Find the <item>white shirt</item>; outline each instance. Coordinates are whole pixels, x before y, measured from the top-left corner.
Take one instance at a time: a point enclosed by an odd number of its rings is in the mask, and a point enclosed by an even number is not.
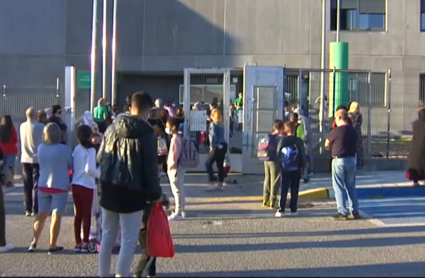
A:
[[[21,163],[38,163],[37,155],[37,151],[38,147],[42,142],[43,131],[44,125],[34,120],[28,120],[22,123],[20,127],[21,156]]]
[[[87,188],[94,189],[96,188],[95,178],[100,178],[100,170],[96,166],[96,149],[92,148],[87,149],[80,145],[75,147],[73,154],[73,168],[74,170],[72,182],[73,185],[79,185]]]

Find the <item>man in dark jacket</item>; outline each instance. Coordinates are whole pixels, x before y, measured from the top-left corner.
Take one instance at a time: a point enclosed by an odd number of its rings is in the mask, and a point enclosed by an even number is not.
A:
[[[61,131],[62,135],[62,139],[61,143],[64,144],[66,144],[66,136],[67,126],[63,120],[62,119],[62,109],[61,105],[53,105],[51,109],[52,111],[52,115],[48,120],[49,123],[54,123],[58,125]]]
[[[101,248],[99,256],[99,277],[106,277],[110,275],[111,252],[115,244],[119,230],[121,225],[121,247],[116,268],[116,275],[123,277],[128,277],[136,245],[143,214],[147,201],[162,202],[162,191],[158,181],[157,160],[157,141],[152,127],[147,121],[153,102],[151,97],[146,93],[136,93],[132,96],[130,114],[119,114],[113,124],[109,126],[105,133],[104,139],[98,153],[97,159],[100,164],[100,172],[101,194],[100,203],[102,210],[102,231]]]

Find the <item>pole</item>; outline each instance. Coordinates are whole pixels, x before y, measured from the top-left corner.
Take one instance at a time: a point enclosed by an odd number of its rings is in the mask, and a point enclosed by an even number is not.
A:
[[[96,69],[96,49],[97,27],[97,14],[98,0],[93,0],[92,24],[92,32],[91,53],[91,78],[90,105],[90,109],[92,112],[95,106],[95,100],[96,96],[95,85],[96,84],[95,79],[96,73],[95,75]]]
[[[387,75],[388,82],[387,83],[387,100],[386,98],[387,104],[387,151],[386,155],[387,159],[389,158],[390,144],[390,131],[391,121],[390,123],[391,117],[390,118],[391,110],[391,69],[389,69]]]
[[[321,41],[322,39],[321,54],[321,75],[320,80],[321,78],[320,89],[320,108],[319,121],[320,143],[320,154],[323,154],[323,148],[322,143],[324,139],[324,131],[323,126],[325,113],[324,111],[325,107],[324,107],[325,85],[325,78],[326,56],[326,43],[327,45],[326,36],[326,0],[322,0],[322,36]]]
[[[333,76],[333,81],[332,98],[332,121],[333,121],[335,114],[335,98],[336,82],[336,68],[334,65],[332,74]]]
[[[107,5],[108,1],[107,0],[103,0],[103,27],[102,46],[103,50],[102,59],[103,57],[102,64],[102,94],[103,98],[107,98],[107,90],[106,86],[107,82],[106,77],[107,79]]]
[[[114,0],[113,7],[113,32],[112,37],[112,65],[111,72],[112,70],[111,87],[112,92],[111,101],[112,105],[116,105],[116,57],[117,37],[117,4],[118,0]]]
[[[367,152],[369,156],[372,156],[372,150],[371,146],[372,138],[371,140],[372,135],[371,134],[372,118],[371,114],[372,106],[372,74],[371,70],[368,74],[368,109],[367,116],[368,114],[367,129],[367,139],[368,137],[367,146]]]
[[[340,40],[340,14],[341,0],[337,0],[337,19],[336,26],[337,24],[336,33],[336,42],[339,42]]]

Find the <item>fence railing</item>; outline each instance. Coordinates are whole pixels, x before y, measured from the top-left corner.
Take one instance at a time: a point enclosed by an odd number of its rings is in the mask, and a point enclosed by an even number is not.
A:
[[[411,130],[411,123],[416,117],[416,110],[420,104],[418,95],[420,82],[418,73],[390,72],[377,72],[356,70],[287,69],[285,85],[286,91],[286,98],[290,105],[300,106],[310,119],[314,144],[314,150],[316,154],[324,153],[323,142],[329,133],[335,105],[339,103],[348,106],[351,101],[355,101],[359,103],[363,121],[361,128],[363,137],[364,151],[364,156],[394,158],[407,156],[412,135]]]

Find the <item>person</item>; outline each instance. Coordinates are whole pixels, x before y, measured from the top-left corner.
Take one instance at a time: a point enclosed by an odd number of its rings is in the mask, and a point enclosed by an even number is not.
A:
[[[62,144],[66,144],[66,136],[67,126],[63,120],[62,119],[62,109],[61,105],[53,105],[52,108],[52,115],[48,120],[49,123],[53,123],[57,124],[61,131],[61,142]]]
[[[132,94],[128,94],[130,95],[127,95],[126,100],[126,102],[123,108],[123,113],[128,114],[129,114],[131,104],[131,100]]]
[[[175,118],[169,118],[166,124],[166,133],[172,136],[171,138],[169,152],[167,160],[167,174],[169,179],[172,192],[174,197],[175,203],[175,210],[168,218],[169,221],[177,220],[181,220],[185,218],[185,196],[184,179],[186,170],[183,166],[179,164],[180,155],[182,151],[182,142],[180,137],[178,133],[179,131],[180,120]]]
[[[183,108],[178,108],[176,111],[176,115],[175,115],[177,119],[178,119],[180,123],[179,124],[179,134],[183,134],[184,132],[184,126],[185,114]]]
[[[24,203],[26,216],[36,215],[38,212],[38,198],[37,196],[38,190],[39,168],[37,150],[42,141],[43,131],[44,125],[36,121],[36,113],[34,108],[31,107],[26,110],[26,116],[27,120],[20,125],[21,158],[24,192]]]
[[[38,122],[44,124],[42,125],[46,125],[48,123],[47,119],[47,115],[45,110],[38,110],[37,115],[37,120]]]
[[[357,153],[356,151],[357,157],[356,156],[357,161],[357,169],[361,169],[363,166],[363,140],[361,128],[362,124],[362,115],[360,112],[360,106],[358,102],[354,101],[350,103],[348,112],[348,116],[357,132]]]
[[[307,164],[304,170],[303,177],[305,183],[309,182],[310,178],[310,173],[314,172],[313,171],[313,161],[312,140],[312,136],[310,119],[305,115],[304,110],[300,108],[296,108],[293,113],[299,115],[299,119],[298,121],[300,125],[300,128],[298,128],[297,137],[301,138],[303,140],[306,153]]]
[[[273,209],[277,209],[278,207],[277,201],[277,197],[280,185],[280,161],[276,159],[268,161],[264,161],[264,168],[265,172],[263,188],[263,206],[268,207]],[[283,124],[283,120],[276,120],[273,125],[272,135],[276,138],[277,145],[282,138]]]
[[[287,195],[290,188],[291,198],[289,207],[292,215],[296,215],[298,207],[298,199],[301,174],[306,164],[305,150],[303,141],[295,135],[295,126],[293,122],[286,122],[284,125],[284,132],[286,135],[280,142],[277,149],[278,153],[278,159],[281,163],[281,169],[280,173],[281,177],[281,195],[279,208],[275,214],[276,217],[280,217],[284,216],[287,197]]]
[[[52,109],[50,106],[49,108],[45,108],[44,110],[46,114],[46,118],[49,119],[52,115]]]
[[[223,166],[228,145],[224,137],[223,115],[219,109],[213,109],[210,117],[212,121],[209,126],[209,138],[210,146],[209,153],[208,157],[206,161],[206,169],[208,173],[210,185],[209,191],[213,191],[217,190],[221,191],[224,190],[223,184],[224,182],[224,170]],[[213,165],[215,162],[218,170],[218,183],[216,186],[214,183]]]
[[[408,156],[408,169],[406,175],[408,179],[413,180],[413,186],[419,186],[419,180],[425,180],[425,155],[424,157],[425,149],[425,109],[423,108],[418,111],[418,119],[412,123],[412,128],[413,138],[410,146],[410,150]]]
[[[130,115],[120,114],[106,131],[97,155],[97,160],[100,165],[100,203],[102,215],[102,236],[99,257],[99,277],[106,277],[110,275],[111,253],[117,238],[119,227],[121,227],[121,245],[116,266],[116,276],[128,278],[143,214],[147,200],[155,200],[152,202],[162,202],[162,191],[158,180],[157,163],[157,140],[152,127],[147,121],[153,102],[149,94],[142,92],[138,92],[133,95],[131,100]]]
[[[236,98],[234,103],[236,108],[236,109],[241,110],[243,109],[243,94],[244,93],[240,92],[239,91],[238,98]]]
[[[39,161],[40,168],[39,189],[38,197],[39,211],[36,217],[33,227],[33,238],[27,251],[32,252],[36,251],[39,240],[47,218],[51,214],[52,218],[50,228],[50,245],[48,250],[48,254],[62,251],[65,248],[56,244],[58,239],[61,223],[61,219],[65,212],[68,195],[70,188],[69,172],[72,168],[72,153],[68,146],[61,143],[61,131],[58,125],[54,123],[49,123],[44,127],[43,134],[43,142],[38,147],[37,154]]]
[[[154,115],[152,117],[160,118],[163,122],[165,126],[165,124],[169,115],[168,111],[164,108],[163,103],[161,99],[156,99],[155,101],[155,105],[152,109],[152,114],[150,115]]]
[[[294,112],[290,115],[290,121],[294,124],[295,130],[295,136],[296,136],[301,139],[302,139],[303,135],[303,130],[304,128],[301,123],[299,119],[299,114]]]
[[[166,110],[167,110],[169,117],[176,117],[175,109],[175,105],[173,100],[169,99],[171,100],[168,100],[166,104],[165,104],[163,108]]]
[[[97,124],[96,123],[93,119],[93,117],[92,113],[88,110],[87,109],[84,113],[82,122],[81,123],[90,127],[93,133],[99,133],[99,129]]]
[[[16,157],[18,153],[17,142],[18,144],[18,139],[17,132],[13,124],[12,119],[10,115],[4,115],[1,121],[0,128],[0,147],[3,153],[3,167],[5,167],[11,171],[11,175],[14,176],[15,173]]]
[[[357,133],[355,129],[348,121],[347,111],[340,109],[335,113],[335,122],[337,127],[332,130],[329,137],[325,141],[325,147],[330,147],[332,159],[332,182],[336,200],[338,213],[334,218],[337,220],[347,220],[350,213],[354,219],[359,218],[359,208],[356,187],[356,169]]]
[[[73,196],[75,216],[74,219],[74,231],[76,243],[74,250],[76,252],[88,253],[88,245],[91,223],[91,216],[94,194],[96,186],[95,179],[100,177],[100,172],[96,166],[96,150],[93,143],[91,141],[91,136],[93,132],[91,127],[87,125],[80,125],[77,130],[77,137],[80,143],[75,148],[72,155],[73,157],[73,176],[71,184],[72,196]],[[81,239],[81,230],[83,227],[83,239]]]
[[[98,126],[99,132],[103,134],[105,131],[107,127],[107,123],[106,122],[108,118],[108,114],[109,114],[108,110],[106,106],[106,101],[104,98],[100,98],[98,101],[98,105],[94,108],[93,112],[93,116],[94,120]]]
[[[149,118],[148,121],[151,125],[158,142],[160,142],[158,140],[164,140],[168,151],[170,145],[166,142],[168,141],[167,135],[165,132],[165,126],[161,119],[155,118]],[[163,152],[166,154],[162,155],[158,154],[158,166],[159,176],[161,177],[165,175],[166,171],[166,166],[167,152]]]
[[[119,113],[119,109],[118,105],[113,105],[112,109],[111,120],[114,121],[116,117],[120,112]]]
[[[4,253],[10,251],[14,249],[14,246],[6,241],[6,217],[5,206],[4,193],[2,188],[1,187],[4,186],[10,186],[10,184],[8,185],[7,183],[3,182],[0,184],[0,253]],[[3,154],[0,148],[0,160],[4,159],[3,158]]]

